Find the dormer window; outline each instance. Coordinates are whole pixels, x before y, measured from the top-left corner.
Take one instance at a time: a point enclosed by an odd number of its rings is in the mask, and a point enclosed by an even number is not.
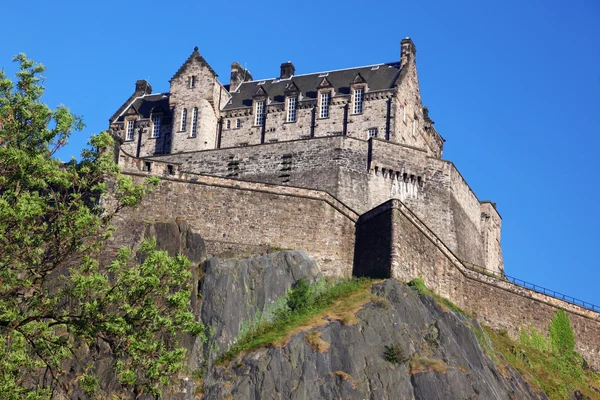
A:
[[[255,101],[255,118],[254,125],[257,126],[262,126],[264,122],[265,108],[265,102],[263,101]]]
[[[330,92],[322,92],[320,95],[319,103],[319,107],[320,111],[319,114],[320,118],[329,118],[329,111],[330,99],[331,95]]]
[[[296,122],[297,113],[296,112],[297,98],[295,97],[288,97],[287,100],[287,122]]]
[[[152,138],[156,138],[160,137],[160,132],[161,118],[159,117],[153,117],[152,119],[152,123],[153,123],[151,136]]]
[[[197,133],[197,124],[198,108],[194,107],[192,117],[192,124],[191,128],[190,137],[196,137]]]
[[[353,113],[356,114],[361,114],[363,111],[363,106],[364,88],[360,87],[361,88],[355,88],[353,91]]]
[[[127,123],[126,140],[129,141],[133,141],[134,139],[134,123],[136,123],[132,120],[128,120]]]
[[[181,118],[180,127],[180,131],[184,131],[186,130],[187,120],[187,110],[185,107],[182,111]]]
[[[190,88],[194,88],[195,86],[196,81],[195,76],[190,76],[188,79],[188,87]]]

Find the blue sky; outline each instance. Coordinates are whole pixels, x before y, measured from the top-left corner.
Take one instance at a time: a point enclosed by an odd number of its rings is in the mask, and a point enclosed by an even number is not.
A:
[[[130,1],[123,2],[29,1],[26,8],[7,1],[0,10],[5,40],[0,48],[0,64],[10,74],[16,69],[9,60],[19,51],[47,65],[45,101],[53,106],[63,103],[85,119],[87,129],[71,138],[70,145],[59,154],[64,159],[77,155],[91,133],[106,129],[108,118],[133,91],[136,79],[149,79],[155,92],[168,91],[168,81],[196,45],[224,82],[228,82],[231,61],[246,65],[257,79],[277,76],[280,63],[291,59],[298,74],[398,60],[400,39],[410,35],[417,47],[417,60],[423,100],[446,142],[444,158],[454,162],[480,199],[496,201],[503,220],[503,247],[507,274],[568,294],[600,306],[600,257],[596,254],[600,247],[600,210],[597,206],[600,180],[600,131],[594,119],[600,111],[600,3],[596,0],[554,1],[417,1],[337,2],[308,0],[301,2],[269,1],[176,2]]]

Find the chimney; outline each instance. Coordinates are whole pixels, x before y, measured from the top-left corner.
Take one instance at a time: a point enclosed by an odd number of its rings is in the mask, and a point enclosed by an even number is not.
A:
[[[232,92],[236,90],[242,82],[249,81],[253,79],[251,74],[248,70],[244,68],[237,62],[233,62],[231,66],[230,84],[229,91]]]
[[[140,96],[153,93],[152,92],[152,88],[150,84],[145,80],[138,80],[136,81],[135,90],[135,94],[136,96]]]
[[[416,60],[416,48],[412,40],[408,36],[401,41],[401,48],[400,67],[402,68],[410,62],[412,61],[414,63]]]
[[[280,66],[280,79],[285,79],[289,78],[293,76],[295,72],[295,68],[291,61],[287,61],[289,62],[283,63]]]

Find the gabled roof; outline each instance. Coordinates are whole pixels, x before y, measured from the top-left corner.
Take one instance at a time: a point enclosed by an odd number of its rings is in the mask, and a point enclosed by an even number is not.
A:
[[[198,51],[198,47],[196,46],[191,54],[174,75],[171,79],[172,80],[180,76],[188,65],[194,61],[197,61],[209,69],[209,70],[215,77],[218,76],[216,73],[204,58],[200,54]]]
[[[123,121],[126,114],[129,114],[129,111],[132,110],[143,118],[150,118],[153,113],[161,113],[165,116],[170,115],[169,100],[169,93],[157,93],[159,94],[144,95],[136,98],[117,116],[111,120],[111,123]]]
[[[399,62],[394,62],[340,70],[302,75],[294,75],[291,80],[286,78],[282,80],[275,78],[263,80],[256,80],[242,83],[236,91],[231,93],[232,99],[223,109],[228,110],[252,106],[252,100],[259,86],[264,89],[273,103],[283,103],[285,99],[285,93],[295,85],[298,91],[302,93],[304,99],[316,99],[319,89],[324,82],[331,85],[337,95],[345,95],[350,94],[352,85],[358,76],[367,83],[369,91],[391,89],[396,85],[401,71]]]

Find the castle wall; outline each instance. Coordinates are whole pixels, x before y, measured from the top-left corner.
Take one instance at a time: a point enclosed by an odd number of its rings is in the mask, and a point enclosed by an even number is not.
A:
[[[320,137],[342,135],[344,131],[344,107],[349,106],[347,120],[346,135],[366,140],[368,136],[368,129],[377,129],[377,137],[385,138],[387,111],[387,98],[392,96],[393,91],[383,92],[366,92],[361,114],[352,114],[350,100],[350,95],[334,97],[330,106],[328,118],[320,118],[316,100],[298,101],[297,118],[296,122],[287,122],[287,112],[285,104],[267,105],[267,115],[264,128],[265,132],[264,143],[296,140],[310,137],[313,108],[316,108],[315,115],[314,137]],[[221,135],[221,148],[261,144],[262,126],[254,126],[255,118],[252,107],[250,107],[242,109],[223,112],[224,122],[224,128]],[[242,127],[236,127],[238,118]],[[226,129],[228,119],[230,128]]]
[[[145,197],[139,207],[122,215],[121,225],[117,224],[117,229],[127,229],[128,223],[140,220],[149,222],[164,221],[173,221],[179,218],[186,220],[193,229],[201,233],[207,244],[208,253],[214,255],[226,252],[241,253],[245,255],[254,255],[278,248],[306,250],[320,265],[324,274],[330,276],[351,276],[355,236],[354,225],[358,215],[328,194],[313,190],[240,181],[215,177],[182,173],[176,165],[154,161],[151,162],[151,171],[144,171],[146,161],[132,158],[122,152],[120,163],[126,172],[140,182],[149,175],[161,176],[161,180],[157,188]],[[169,171],[169,164],[176,169]]]
[[[151,137],[153,128],[151,119],[145,118],[135,119],[135,132],[133,141],[125,141],[125,124],[121,122],[110,125],[113,132],[119,136],[124,140],[120,147],[125,151],[130,154],[136,155],[139,147],[139,153],[141,157],[150,156],[170,151],[171,145],[171,137],[170,133],[172,128],[171,123],[171,118],[167,117],[161,117],[160,137],[156,138]],[[142,129],[141,138],[141,142],[139,135]]]
[[[488,266],[487,260],[498,265],[494,258],[501,257],[499,242],[499,223],[487,227],[487,237],[493,238],[490,243],[497,239],[497,251],[491,258],[486,256],[480,222],[481,212],[479,201],[455,168],[453,164],[427,155],[425,150],[396,144],[375,138],[369,142],[341,136],[335,136],[268,144],[161,156],[156,158],[165,161],[182,163],[182,170],[197,173],[227,177],[244,180],[310,188],[326,191],[361,214],[393,197],[402,200],[440,236],[446,245],[453,249],[462,260],[481,266]]]
[[[407,282],[421,276],[429,288],[451,301],[466,311],[475,315],[482,323],[497,329],[507,329],[512,338],[518,338],[520,329],[532,326],[538,331],[547,333],[552,317],[558,309],[564,309],[568,314],[575,333],[577,350],[596,369],[600,367],[600,345],[597,340],[600,335],[600,315],[595,312],[514,284],[508,281],[484,274],[467,268],[454,254],[408,207],[397,200],[391,200],[360,217],[357,228],[357,249],[366,249],[368,254],[356,256],[354,270],[361,275],[369,275],[372,260],[384,260],[391,269],[387,272],[391,277]],[[390,231],[386,233],[376,228],[392,226]],[[378,240],[373,240],[372,235],[377,235]],[[371,246],[366,247],[363,241]]]

